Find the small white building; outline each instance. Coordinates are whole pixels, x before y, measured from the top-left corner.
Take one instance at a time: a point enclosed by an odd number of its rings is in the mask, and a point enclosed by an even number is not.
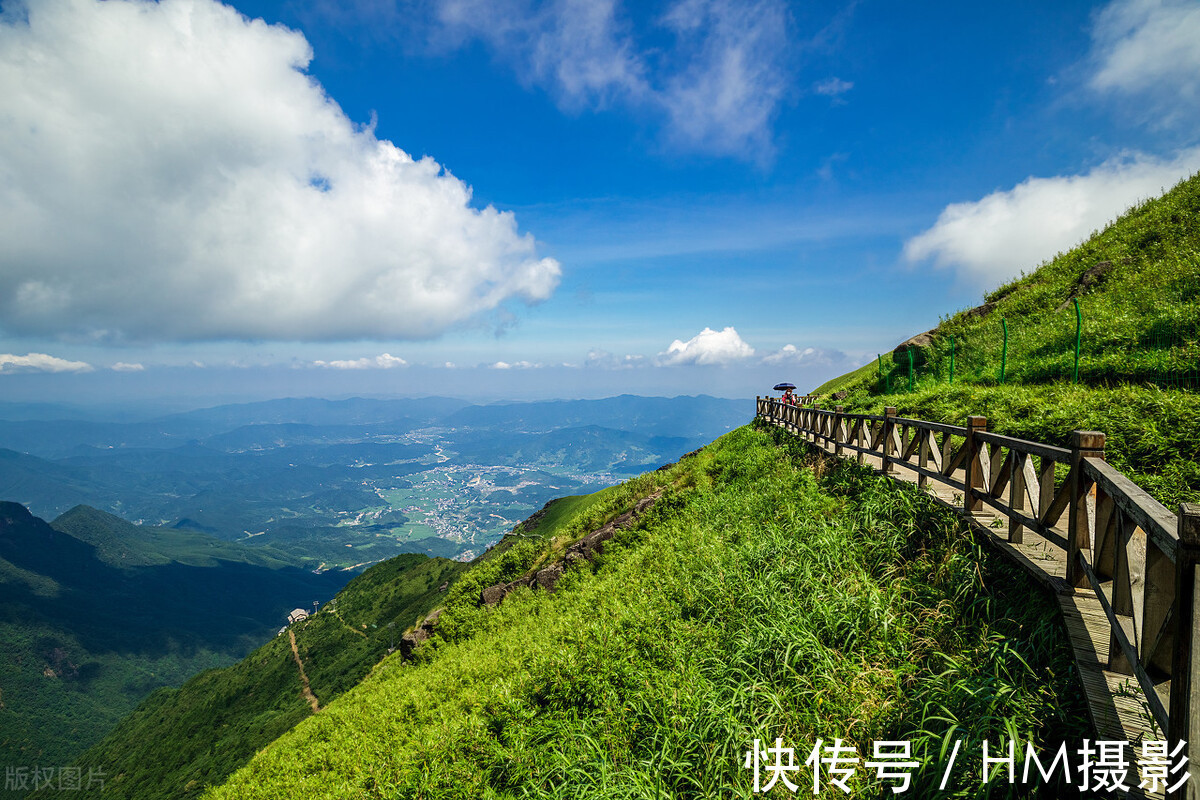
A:
[[[307,618],[309,614],[305,609],[297,608],[290,612],[287,618],[289,625]]]

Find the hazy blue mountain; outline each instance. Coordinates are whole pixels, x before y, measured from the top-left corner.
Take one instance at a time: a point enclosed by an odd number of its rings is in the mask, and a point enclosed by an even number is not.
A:
[[[703,437],[710,442],[714,431],[718,434],[745,423],[751,414],[745,401],[721,399],[706,396],[665,398],[651,398],[628,395],[597,400],[563,400],[543,402],[509,403],[466,407],[444,418],[443,425],[481,428],[502,428],[509,431],[540,432],[569,427],[598,426],[626,431],[668,436]]]

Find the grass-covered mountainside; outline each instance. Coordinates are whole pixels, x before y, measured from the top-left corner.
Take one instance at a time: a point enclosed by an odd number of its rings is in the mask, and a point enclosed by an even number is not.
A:
[[[899,414],[962,425],[968,413],[987,416],[989,430],[1066,446],[1072,429],[1097,430],[1107,434],[1107,459],[1170,507],[1181,501],[1200,502],[1200,178],[1199,174],[1179,184],[1162,197],[1139,204],[1085,243],[987,295],[983,306],[953,315],[915,343],[815,389],[824,406],[844,405],[848,411],[880,413],[885,406],[896,406]],[[1080,315],[1078,381],[1075,372],[1076,332]],[[912,389],[909,382],[909,348],[912,355]],[[1004,325],[1008,327],[1008,347],[1004,353]]]
[[[314,712],[301,678],[298,654],[311,695],[322,706],[358,684],[400,639],[402,632],[444,597],[444,591],[465,568],[464,564],[412,554],[400,556],[373,567],[352,580],[320,612],[291,626],[233,666],[205,671],[176,689],[162,688],[148,698],[110,734],[77,762],[84,774],[104,773],[106,797],[171,799],[195,797],[245,763],[254,753]]]
[[[873,739],[909,739],[924,767],[915,778],[917,797],[937,786],[943,744],[958,737],[971,742],[945,796],[971,796],[978,773],[978,739],[1016,735],[1046,745],[1082,738],[1086,717],[1053,601],[1020,573],[978,546],[958,518],[910,487],[899,486],[848,463],[832,464],[771,429],[744,427],[675,464],[543,515],[474,564],[448,591],[431,638],[407,661],[393,653],[356,686],[279,738],[207,798],[708,797],[749,795],[753,776],[742,764],[754,741],[782,739],[803,760],[817,740],[844,739],[869,758]],[[518,586],[496,605],[482,603],[483,590],[560,561],[573,542],[654,493],[662,495],[632,526],[617,531],[594,560],[575,558],[552,592]],[[892,796],[891,789],[861,768],[850,782],[855,796]]]
[[[198,533],[139,527],[93,508],[77,507],[48,524],[17,503],[0,502],[0,762],[6,765],[65,764],[97,741],[154,689],[179,683],[202,669],[233,664],[278,628],[291,608],[331,597],[348,579],[349,573],[313,574],[275,550],[240,546]]]

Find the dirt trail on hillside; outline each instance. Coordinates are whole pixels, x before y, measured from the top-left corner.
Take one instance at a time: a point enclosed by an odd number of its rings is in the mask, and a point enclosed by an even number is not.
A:
[[[347,629],[356,634],[365,638],[367,637],[367,634],[361,630],[355,628],[344,620],[337,608],[330,608],[332,612]]]
[[[300,678],[302,685],[302,694],[311,706],[314,713],[319,712],[320,708],[318,700],[312,691],[299,654],[294,633],[290,628],[288,634],[293,655],[298,667]]]

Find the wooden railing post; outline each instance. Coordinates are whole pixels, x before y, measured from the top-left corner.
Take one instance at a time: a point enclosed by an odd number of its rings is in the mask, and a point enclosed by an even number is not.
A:
[[[844,406],[838,404],[835,408],[835,415],[833,419],[833,434],[835,446],[834,452],[836,456],[843,456],[843,442],[841,434]]]
[[[1083,474],[1083,458],[1104,459],[1105,433],[1091,431],[1073,431],[1071,440],[1070,485],[1070,500],[1068,522],[1068,542],[1066,572],[1066,581],[1070,587],[1083,587],[1087,585],[1087,579],[1080,563],[1080,552],[1090,548],[1091,543],[1088,525],[1086,480]]]
[[[981,510],[983,505],[982,501],[974,496],[973,490],[984,486],[980,453],[984,444],[974,436],[976,432],[986,431],[987,423],[987,418],[982,416],[968,416],[967,421],[965,439],[966,454],[964,464],[964,512],[969,515]]]
[[[821,417],[820,413],[821,407],[818,403],[812,406],[812,412],[810,416],[810,440],[815,444],[819,444],[819,432],[821,428]]]
[[[1200,796],[1200,682],[1200,653],[1196,649],[1200,636],[1197,627],[1200,617],[1197,613],[1197,565],[1200,561],[1200,504],[1180,504],[1178,520],[1178,548],[1176,552],[1176,636],[1172,662],[1168,740],[1171,753],[1181,741],[1188,743],[1175,761],[1187,755],[1190,777],[1179,790],[1170,795],[1171,800],[1194,800]]]
[[[920,437],[918,449],[918,466],[922,469],[927,469],[931,450],[929,444],[929,440],[932,433],[920,428],[916,428],[914,435]],[[929,477],[923,473],[918,473],[918,488],[924,488],[928,485]]]
[[[1015,511],[1023,511],[1025,507],[1026,489],[1025,466],[1028,455],[1013,451],[1009,464],[1009,507]],[[1015,519],[1010,516],[1008,538],[1011,543],[1022,543],[1024,527]]]
[[[894,441],[895,419],[897,412],[896,407],[887,406],[884,411],[884,415],[882,451],[882,471],[887,475],[894,471],[891,461],[895,453]]]

